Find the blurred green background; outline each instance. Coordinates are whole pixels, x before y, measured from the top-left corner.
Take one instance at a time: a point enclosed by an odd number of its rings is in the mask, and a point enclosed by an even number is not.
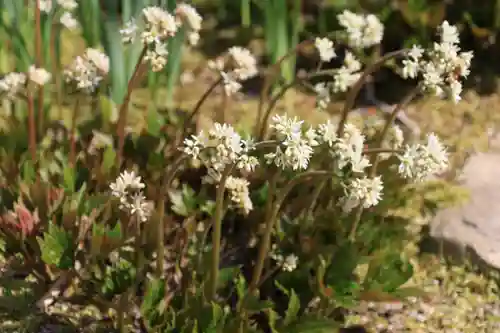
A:
[[[475,55],[471,75],[466,85],[480,93],[491,93],[496,91],[497,74],[500,68],[498,34],[500,30],[500,0],[193,0],[188,2],[195,6],[205,19],[199,49],[206,58],[214,57],[233,45],[257,45],[264,62],[273,63],[305,38],[328,35],[339,29],[336,15],[345,9],[360,12],[374,13],[384,22],[386,29],[381,51],[386,52],[416,43],[427,44],[432,42],[436,28],[445,18],[460,28],[463,48],[473,50]],[[111,59],[111,73],[113,84],[112,98],[116,103],[120,102],[135,59],[120,43],[119,28],[131,18],[136,16],[144,6],[155,4],[174,11],[177,0],[87,0],[80,1],[76,15],[81,24],[81,35],[87,47],[103,47]],[[28,17],[33,14],[34,0],[0,0],[0,37],[7,42],[0,45],[0,74],[15,70],[25,70],[33,61],[33,26]],[[168,91],[167,104],[172,100],[173,89],[180,77],[182,64],[185,59],[185,50],[181,47],[184,37],[180,33],[171,44],[168,65],[161,74],[149,74],[148,87],[154,92],[160,84]],[[61,44],[62,29],[50,15],[42,15],[44,46],[53,39],[54,47],[44,47],[45,66],[62,65],[61,55],[68,47]],[[394,90],[407,84],[389,70],[381,71],[375,79],[379,97],[389,102],[401,98]],[[307,68],[314,65],[314,61],[303,55],[297,59],[291,58],[281,66],[281,73],[284,81],[290,81],[298,68]],[[78,44],[75,40],[70,40],[69,44]]]

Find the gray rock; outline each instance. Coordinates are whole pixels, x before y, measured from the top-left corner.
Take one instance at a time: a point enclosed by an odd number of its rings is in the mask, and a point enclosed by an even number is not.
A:
[[[500,269],[500,153],[492,152],[486,153],[479,153],[470,157],[465,166],[460,179],[462,185],[470,191],[470,200],[461,206],[450,208],[440,211],[430,223],[430,234],[433,239],[438,241],[445,255],[449,255],[453,258],[460,259],[468,258],[474,264],[491,268]]]

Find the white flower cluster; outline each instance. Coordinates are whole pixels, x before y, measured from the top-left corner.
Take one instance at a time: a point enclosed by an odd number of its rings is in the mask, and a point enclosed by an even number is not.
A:
[[[197,45],[199,38],[199,32],[201,29],[202,18],[194,7],[184,3],[177,5],[175,16],[167,11],[157,6],[151,6],[143,9],[142,13],[144,26],[140,28],[133,19],[125,24],[125,26],[120,31],[124,43],[133,43],[139,34],[141,42],[148,47],[145,57],[146,61],[150,62],[153,72],[160,72],[166,65],[168,53],[167,48],[168,39],[174,36],[178,31],[181,26],[185,26],[187,31],[188,40],[191,45]]]
[[[148,50],[146,51],[145,60],[150,62],[153,71],[158,72],[162,70],[166,64],[168,54],[166,40],[170,37],[174,36],[178,30],[178,26],[174,16],[159,7],[154,6],[143,9],[143,15],[145,27],[141,34],[141,40],[143,44],[148,46]]]
[[[87,48],[83,56],[77,56],[67,69],[64,71],[65,81],[74,84],[77,90],[87,93],[92,93],[99,84],[109,72],[109,57],[97,49]]]
[[[444,172],[448,167],[448,158],[446,149],[435,134],[431,133],[427,136],[427,141],[425,145],[419,144],[407,145],[403,154],[399,156],[400,162],[398,172],[405,178],[409,178],[418,181],[422,181],[428,179],[430,176]]]
[[[230,96],[238,92],[242,87],[240,82],[252,78],[258,74],[257,63],[256,59],[248,49],[236,46],[230,48],[228,51],[228,59],[219,58],[214,61],[210,61],[208,65],[211,70],[216,70],[220,73],[224,87],[225,95]]]
[[[303,130],[303,121],[299,121],[296,117],[290,119],[285,113],[283,116],[275,115],[272,119],[270,126],[274,131],[276,138],[279,142],[274,152],[265,155],[268,164],[274,164],[281,169],[304,170],[308,168],[310,158],[312,157],[314,151],[313,148],[319,144],[316,131],[311,127],[306,131]]]
[[[343,65],[334,71],[333,80],[332,82],[324,83],[325,82],[317,83],[314,87],[316,94],[316,105],[319,110],[325,110],[330,102],[332,93],[344,93],[358,81],[361,76],[361,72],[360,71],[362,67],[361,62],[351,52],[347,51],[344,58]]]
[[[202,18],[195,8],[187,4],[178,4],[176,10],[176,17],[180,22],[185,24],[187,28],[187,34],[188,40],[191,45],[197,45],[200,37],[199,33],[201,29],[202,22]]]
[[[318,51],[320,58],[320,60],[324,62],[328,62],[332,60],[332,59],[336,57],[336,55],[333,42],[327,38],[316,38],[315,41],[315,46]]]
[[[316,94],[316,107],[320,110],[326,110],[331,100],[330,86],[323,82],[314,85],[314,90]]]
[[[63,11],[62,15],[61,15],[59,20],[61,24],[65,27],[70,30],[76,30],[79,26],[79,22],[74,16],[72,12],[78,7],[78,3],[74,0],[55,0],[57,4]],[[48,14],[52,11],[53,5],[53,0],[39,0],[40,11]]]
[[[342,169],[349,165],[352,171],[358,173],[364,172],[364,169],[370,166],[370,161],[365,156],[363,151],[365,147],[365,135],[355,126],[351,124],[346,124],[343,133],[342,137],[337,139],[331,151],[332,155],[337,158],[337,162],[338,168]]]
[[[365,208],[369,208],[377,205],[382,198],[383,184],[380,176],[369,178],[365,176],[361,178],[356,178],[349,182],[345,189],[346,195],[343,201],[343,208],[345,212],[350,212],[352,209],[361,205]]]
[[[351,52],[347,51],[345,55],[343,65],[335,72],[333,84],[333,93],[340,93],[345,92],[358,81],[361,75],[360,71],[362,67],[361,63]]]
[[[473,56],[472,52],[461,52],[459,45],[459,38],[458,29],[444,20],[439,29],[440,43],[435,43],[431,49],[424,51],[420,46],[414,45],[408,54],[408,58],[403,61],[402,77],[407,78],[416,78],[421,74],[423,88],[439,97],[448,97],[457,102],[461,100],[462,83],[458,80],[468,76],[472,58]]]
[[[382,40],[384,32],[384,26],[376,16],[372,14],[364,15],[354,13],[348,10],[345,10],[337,16],[340,25],[345,28],[347,35],[347,40],[350,47],[357,48],[367,48],[379,44]]]
[[[142,223],[148,220],[152,212],[153,206],[152,202],[146,200],[141,190],[146,186],[142,182],[141,177],[136,175],[134,171],[129,172],[123,171],[114,183],[110,184],[110,188],[113,196],[119,198],[120,202],[120,208],[130,214],[130,216],[136,216]]]
[[[212,129],[209,130],[207,135],[203,132],[185,139],[182,151],[193,158],[202,162],[208,168],[208,173],[204,180],[205,183],[217,184],[220,180],[222,172],[229,166],[234,165],[237,169],[249,172],[253,172],[258,164],[258,160],[254,156],[250,156],[249,152],[254,149],[252,142],[248,140],[243,140],[231,125],[215,123]],[[249,196],[248,181],[242,178],[230,176],[226,179],[226,188],[230,193],[232,202],[246,214],[253,209],[253,205]]]
[[[32,82],[38,86],[43,86],[49,82],[51,78],[51,74],[43,68],[36,68],[38,67],[31,65],[28,71],[28,80]]]
[[[273,244],[272,248],[270,252],[270,257],[277,262],[278,266],[279,265],[283,271],[290,272],[294,271],[298,266],[299,260],[299,258],[294,254],[292,254],[285,256],[278,251],[276,244]]]
[[[23,73],[12,72],[5,75],[0,81],[0,94],[5,96],[7,99],[11,100],[15,99],[20,92],[22,92],[25,87],[27,78],[25,74]]]
[[[215,123],[213,127],[209,130],[207,135],[202,131],[196,136],[194,135],[184,140],[184,145],[183,152],[191,156],[192,158],[201,160],[207,168],[211,169],[217,173],[221,173],[227,166],[234,164],[237,169],[244,170],[248,172],[253,171],[258,164],[258,160],[254,157],[247,154],[254,148],[251,142],[243,139],[231,125]]]
[[[230,194],[230,198],[234,205],[241,210],[244,214],[248,214],[253,208],[253,204],[250,197],[249,188],[249,183],[245,178],[229,176],[226,181],[225,185]]]
[[[393,124],[389,129],[384,140],[379,148],[396,151],[403,147],[404,141],[404,135],[403,131],[400,126]],[[379,119],[374,122],[365,124],[365,132],[369,138],[373,138],[381,132],[386,123],[385,120]],[[392,152],[391,152],[377,154],[381,159],[385,160],[389,158],[395,154]]]

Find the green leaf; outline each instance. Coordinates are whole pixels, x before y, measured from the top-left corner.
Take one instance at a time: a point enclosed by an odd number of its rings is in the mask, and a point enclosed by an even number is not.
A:
[[[65,165],[63,172],[64,188],[67,192],[72,193],[73,191],[74,193],[76,168],[68,165],[66,167]]]
[[[159,113],[153,105],[150,105],[150,109],[148,113],[147,125],[147,129],[149,134],[155,137],[159,136],[161,132],[161,128],[162,128],[164,124],[164,120],[160,113]]]
[[[250,314],[255,313],[259,313],[274,308],[274,303],[270,300],[261,300],[257,297],[253,296],[249,296],[245,307],[246,309]]]
[[[172,209],[176,214],[187,217],[195,212],[197,204],[195,194],[193,190],[187,185],[183,185],[182,190],[180,191],[170,191],[169,196],[172,203]]]
[[[240,272],[240,267],[238,266],[236,267],[230,267],[224,268],[219,271],[218,280],[217,282],[218,288],[222,288],[226,286],[229,282],[234,280]]]
[[[342,245],[338,249],[331,260],[331,264],[326,268],[324,281],[326,285],[334,286],[333,287],[337,295],[343,295],[350,294],[355,286],[353,284],[353,274],[361,259],[355,246],[352,242],[347,241]]]
[[[364,281],[365,289],[376,288],[380,288],[386,292],[392,292],[404,284],[412,277],[414,272],[413,267],[409,261],[403,259],[400,253],[392,253],[390,252],[385,255],[371,261]]]
[[[62,227],[58,227],[55,223],[50,223],[47,233],[45,231],[43,238],[38,237],[38,242],[40,246],[42,260],[48,265],[53,265],[61,269],[68,269],[73,267],[73,258],[74,248],[73,241],[70,234],[65,231]]]
[[[297,318],[298,313],[300,309],[300,300],[294,290],[293,289],[290,291],[288,307],[285,315],[284,324],[288,325],[296,320]]]
[[[23,181],[27,184],[31,184],[35,181],[36,177],[36,173],[32,162],[30,161],[32,160],[26,160],[23,164]]]
[[[116,152],[112,146],[108,146],[104,152],[101,166],[101,170],[103,173],[107,173],[111,169],[114,164],[116,156]]]
[[[114,227],[114,228],[106,232],[106,236],[111,239],[116,240],[121,240],[123,235],[122,232],[121,222],[117,222]]]

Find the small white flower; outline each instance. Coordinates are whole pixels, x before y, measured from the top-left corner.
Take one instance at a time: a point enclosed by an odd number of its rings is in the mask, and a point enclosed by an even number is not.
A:
[[[361,72],[357,72],[361,69],[361,64],[351,52],[347,51],[345,55],[344,62],[343,66],[338,69],[335,73],[334,76],[333,91],[336,93],[345,92],[358,81],[361,76]]]
[[[403,178],[408,178],[413,179],[418,182],[426,179],[435,174],[438,174],[444,171],[448,168],[448,156],[445,148],[439,140],[437,136],[432,133],[427,136],[427,143],[425,146],[420,144],[407,145],[403,154],[404,155],[399,156],[400,162],[398,171]]]
[[[319,110],[326,110],[331,100],[330,92],[329,88],[326,83],[321,82],[323,83],[319,83],[314,86],[314,89],[317,95],[316,103]]]
[[[403,65],[402,76],[405,79],[409,78],[413,79],[417,77],[420,69],[420,65],[419,62],[411,59],[406,59],[402,61]]]
[[[332,123],[329,119],[327,122],[318,126],[318,130],[317,130],[319,137],[321,143],[325,143],[330,147],[332,147],[335,142],[337,141],[337,125]]]
[[[85,51],[85,55],[86,59],[94,65],[102,75],[107,75],[109,71],[110,61],[108,56],[104,53],[96,49],[91,48],[87,48]]]
[[[137,216],[141,222],[146,222],[151,215],[152,211],[152,203],[148,202],[142,193],[138,191],[138,193],[133,194],[131,198],[131,202],[129,207],[131,216]]]
[[[74,0],[57,0],[58,5],[62,7],[65,11],[71,11],[77,8],[78,7],[78,3]]]
[[[226,181],[226,189],[230,192],[230,196],[231,200],[244,214],[248,214],[253,208],[253,204],[250,198],[249,189],[249,183],[246,179],[242,178],[235,177],[229,176]]]
[[[134,41],[137,36],[138,30],[139,29],[134,19],[128,21],[125,25],[120,31],[120,32],[122,38],[122,42],[126,44],[131,43]]]
[[[70,12],[64,12],[62,16],[61,14],[60,21],[60,23],[65,27],[70,30],[73,30],[78,29],[79,25],[79,23]]]
[[[275,152],[264,155],[268,164],[274,163],[278,167],[284,169],[289,168],[293,170],[304,170],[308,168],[309,161],[313,154],[313,146],[317,145],[317,134],[313,131],[309,130],[304,135],[302,132],[302,125],[303,121],[299,121],[295,118],[288,118],[285,113],[283,116],[275,115],[272,120],[273,120],[269,127],[274,130],[277,137],[280,143],[276,148]]]
[[[445,20],[441,25],[439,29],[439,31],[441,38],[441,43],[457,44],[459,43],[459,39],[458,30],[456,27],[451,25]]]
[[[462,91],[462,85],[459,81],[455,80],[454,80],[449,84],[450,91],[449,93],[454,103],[458,103],[461,99],[461,97],[460,95]]]
[[[104,148],[109,147],[113,147],[113,140],[112,136],[108,135],[105,134],[96,130],[93,130],[93,136],[88,148],[88,152],[91,156],[92,155],[96,154],[98,150]]]
[[[338,161],[338,167],[341,169],[349,164],[353,172],[362,173],[366,167],[370,166],[370,162],[363,153],[365,137],[357,127],[351,124],[346,124],[344,128],[343,136],[337,140],[332,151],[333,155],[337,157]]]
[[[40,0],[39,3],[39,7],[41,12],[48,13],[52,10],[52,0]]]
[[[369,208],[378,204],[382,197],[383,183],[380,176],[376,176],[378,177],[370,178],[364,177],[355,179],[350,182],[346,188],[346,196],[344,200],[344,211],[349,212],[354,208],[360,206],[360,204],[364,208]]]
[[[291,272],[295,270],[298,266],[298,262],[299,258],[295,255],[293,254],[289,254],[291,255],[286,256],[283,261],[282,264],[282,268],[284,271]]]
[[[231,96],[238,92],[242,87],[242,86],[239,82],[232,78],[230,74],[227,73],[222,71],[220,74],[223,80],[224,91],[226,95],[227,96]]]
[[[143,14],[146,25],[146,30],[142,34],[143,43],[148,44],[156,42],[160,42],[169,37],[174,36],[178,29],[178,26],[175,19],[171,14],[159,7],[153,6],[143,9]]]
[[[27,78],[24,73],[19,73],[13,72],[4,76],[0,81],[0,94],[5,94],[6,98],[12,100],[16,98],[19,93],[23,90],[26,83]]]
[[[75,87],[83,92],[88,93],[93,92],[95,89],[103,79],[103,76],[99,72],[96,66],[85,57],[77,56],[75,59],[64,72],[65,81],[69,83],[73,83]]]
[[[176,15],[179,21],[183,22],[187,25],[188,31],[188,40],[191,45],[197,45],[199,38],[199,31],[201,30],[202,18],[195,8],[187,4],[182,3],[178,5],[176,9]]]
[[[188,41],[190,45],[195,46],[198,44],[200,37],[199,33],[197,32],[189,32],[188,35]]]
[[[382,41],[384,30],[384,26],[376,16],[372,14],[366,15],[359,15],[345,9],[337,18],[341,26],[345,28],[347,35],[347,39],[350,46],[356,48],[366,48],[378,44]]]
[[[315,46],[318,50],[321,61],[325,62],[329,62],[330,61],[336,56],[332,41],[327,38],[316,38],[315,41]]]
[[[228,52],[231,58],[235,65],[233,72],[235,76],[238,80],[246,80],[258,74],[257,66],[257,62],[255,58],[248,49],[240,47],[231,47]]]
[[[147,50],[144,59],[145,61],[149,61],[151,68],[153,72],[158,72],[162,70],[165,66],[167,62],[168,51],[166,48],[166,44],[161,43],[157,41],[152,49]]]
[[[419,61],[424,53],[424,49],[421,46],[417,45],[413,45],[409,52],[408,51],[408,56],[413,60],[417,62]]]
[[[39,86],[43,86],[50,81],[51,78],[51,74],[49,72],[42,68],[37,68],[33,65],[29,67],[28,76],[29,80]]]
[[[202,18],[195,8],[187,4],[183,3],[184,4],[179,4],[176,9],[176,14],[180,16],[189,25],[190,29],[197,31],[201,31]]]

